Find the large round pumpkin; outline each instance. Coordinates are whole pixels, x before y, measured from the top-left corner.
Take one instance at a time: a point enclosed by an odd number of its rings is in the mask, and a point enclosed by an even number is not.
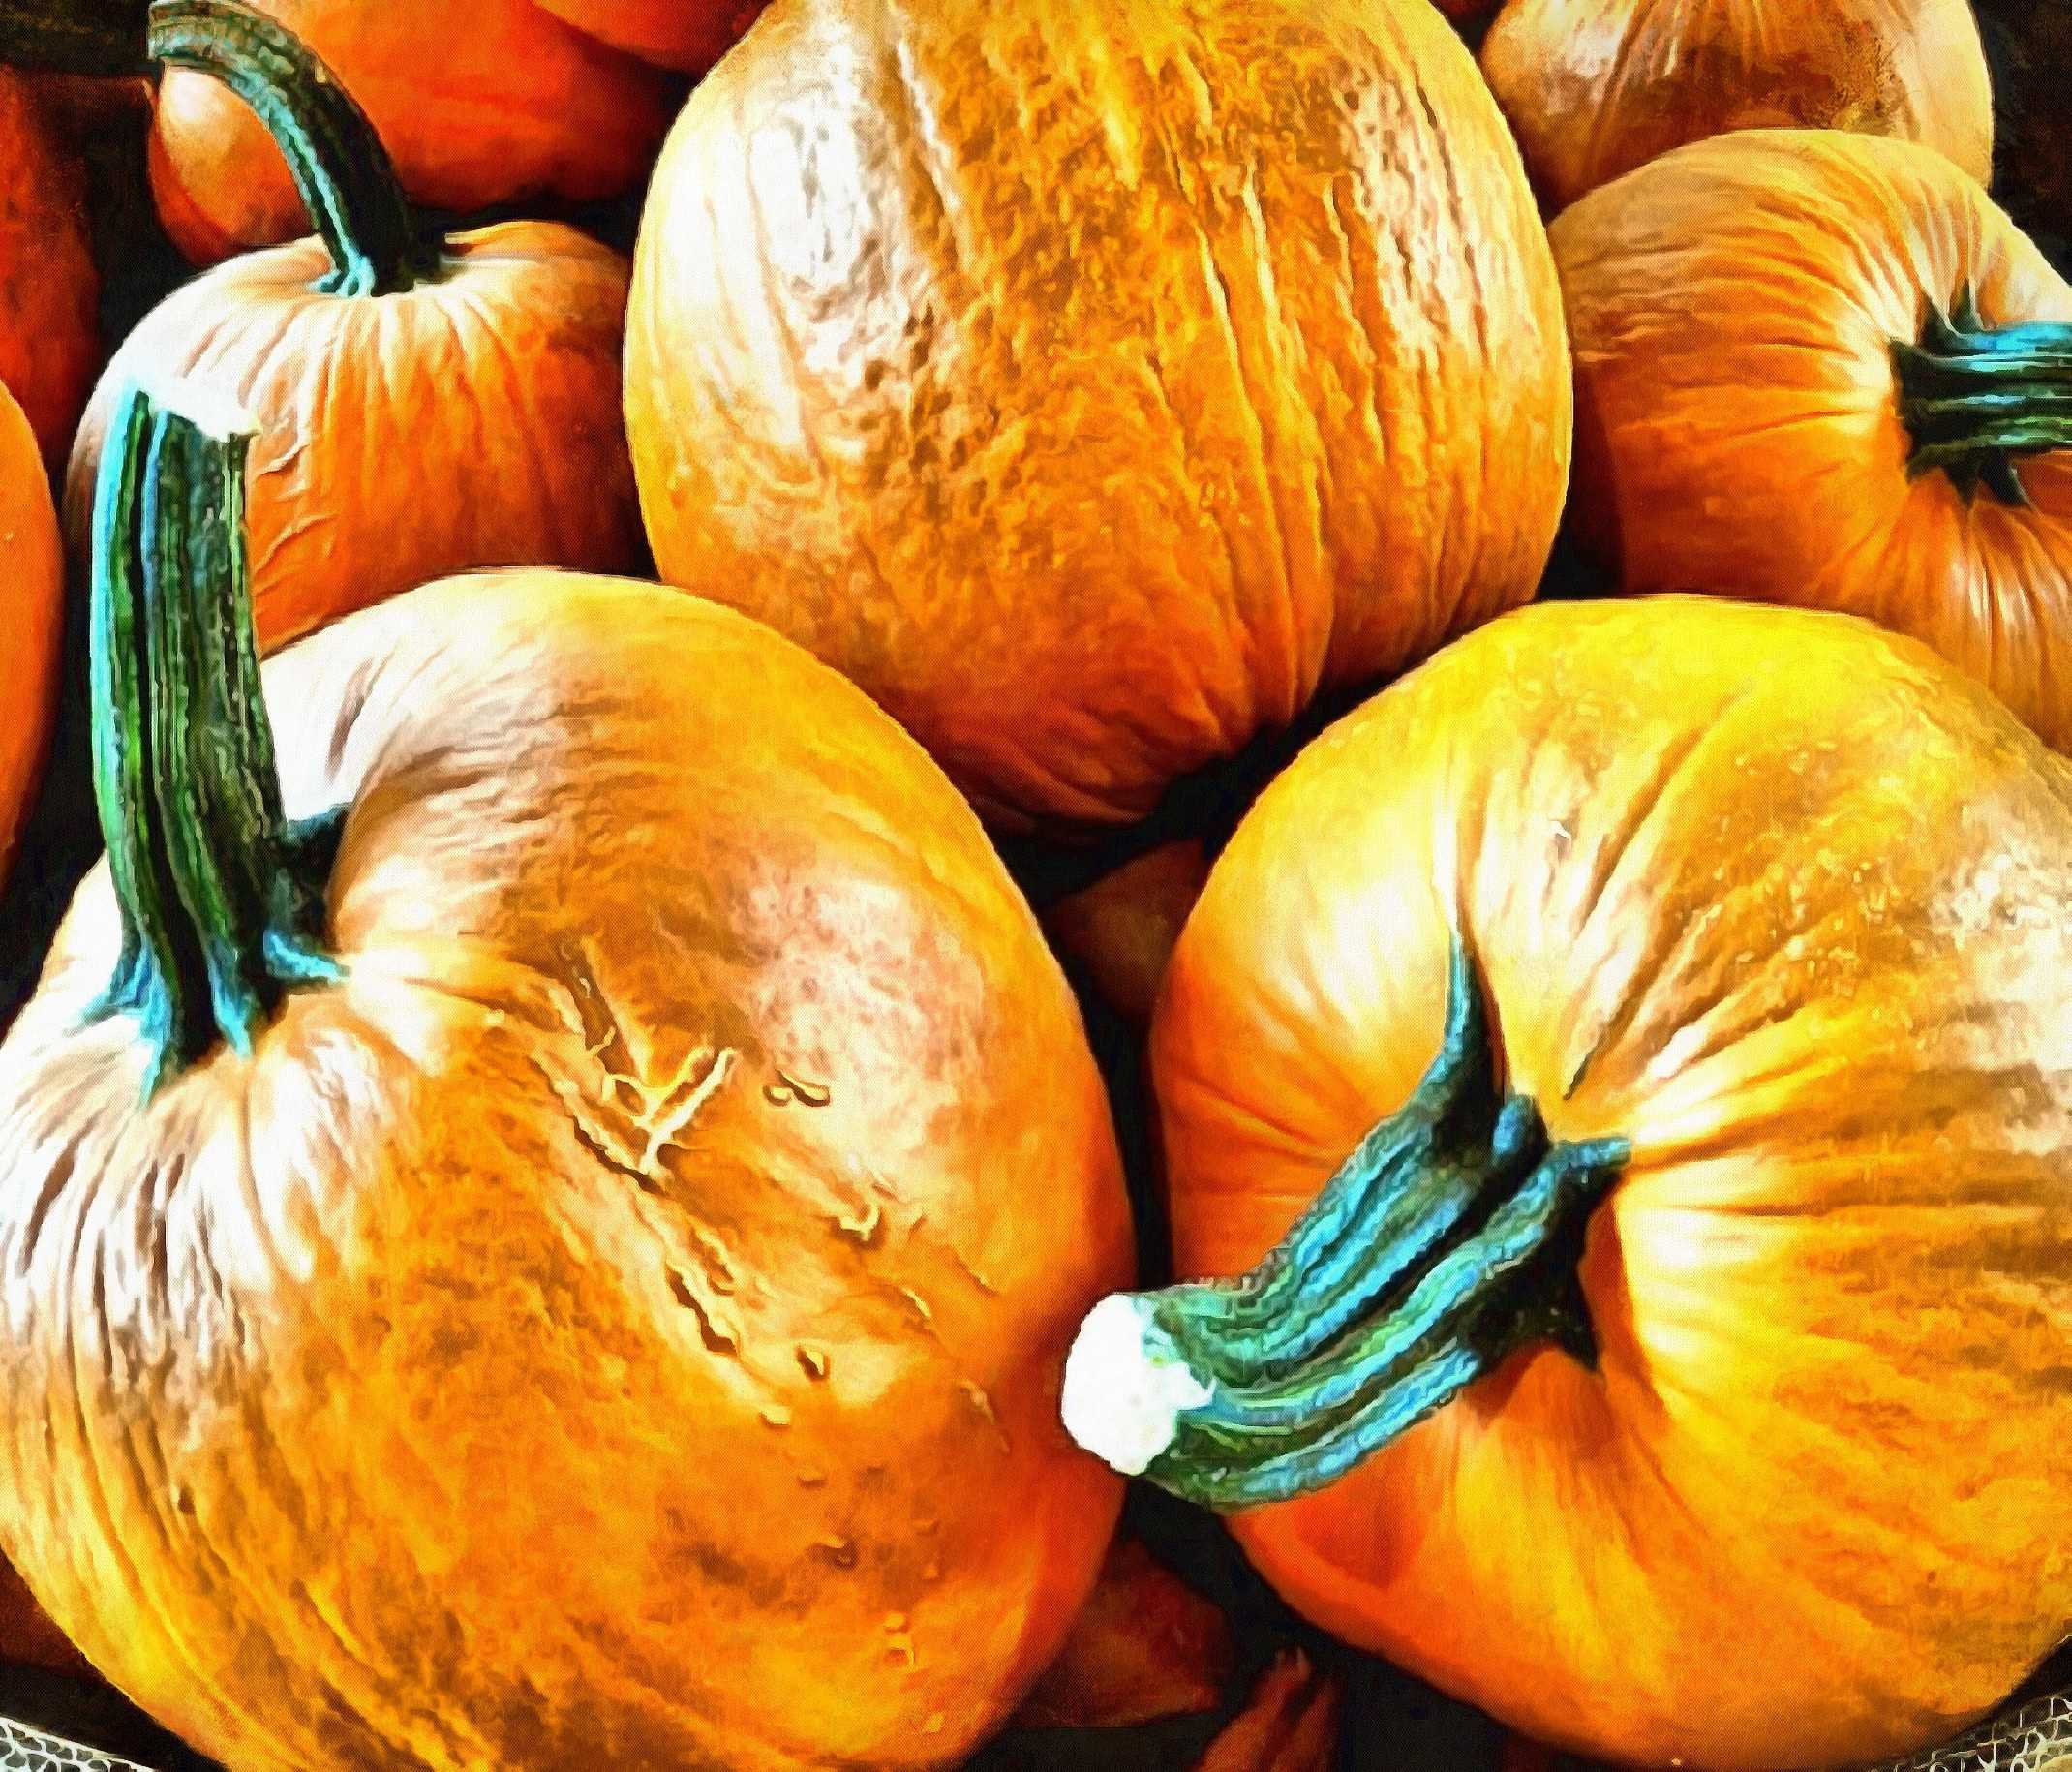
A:
[[[1736,129],[1780,126],[1858,131],[1926,143],[1983,182],[1992,171],[1994,118],[1987,61],[1969,0],[1509,0],[1480,47],[1483,71],[1518,137],[1537,185],[1555,210],[1674,147]]]
[[[53,717],[63,619],[63,564],[56,516],[35,436],[23,412],[0,382],[0,884],[5,881],[43,764]]]
[[[544,10],[597,40],[664,66],[690,71],[707,70],[751,23],[766,0],[534,0]]]
[[[657,166],[636,253],[626,356],[626,408],[648,534],[662,573],[760,616],[857,680],[914,731],[988,811],[1113,823],[1143,815],[1166,784],[1297,715],[1321,687],[1390,673],[1532,593],[1547,555],[1566,482],[1570,403],[1556,288],[1517,154],[1465,49],[1425,0],[1230,0],[1213,6],[997,0],[781,0],[693,94]]]
[[[584,35],[529,0],[261,0],[262,11],[314,48],[366,107],[394,156],[409,195],[426,206],[463,213],[542,198],[577,201],[617,196],[642,177],[668,124],[671,87],[663,75]],[[247,248],[283,242],[305,231],[305,215],[287,163],[265,128],[236,97],[204,74],[173,67],[163,77],[149,148],[151,182],[167,230],[192,260],[208,264]]]
[[[2072,744],[2072,290],[1974,182],[1920,146],[1831,133],[1762,131],[1721,137],[1672,153],[1576,205],[1552,229],[1575,348],[1578,416],[1575,509],[1577,537],[1627,591],[1693,590],[1856,612],[1919,638],[1991,687],[2056,746]]]
[[[29,78],[0,69],[0,382],[25,410],[46,461],[61,462],[95,373],[99,354],[98,275],[92,254],[82,168],[57,138]]]
[[[470,567],[542,565],[601,571],[632,570],[644,557],[621,411],[621,359],[627,267],[619,254],[558,223],[506,222],[425,245],[369,121],[325,68],[256,9],[217,0],[159,7],[153,44],[160,57],[258,102],[296,157],[307,211],[323,235],[239,258],[182,286],[136,326],[100,381],[72,455],[65,504],[73,559],[84,568],[98,470],[112,413],[137,377],[195,370],[235,392],[261,424],[252,458],[251,527],[259,638],[268,650],[363,604]]]
[[[1222,857],[1173,956],[1151,1043],[1179,1272],[1248,1279],[1103,1303],[1067,1368],[1067,1419],[1119,1462],[1224,1509],[1255,1563],[1308,1615],[1540,1737],[1639,1767],[1793,1768],[1867,1763],[1946,1738],[2015,1688],[2072,1624],[2072,773],[1989,695],[1915,644],[1842,617],[1692,597],[1539,606],[1473,634],[1331,730],[1266,792]]]
[[[954,1764],[1007,1715],[1062,1640],[1109,1543],[1120,1486],[1057,1425],[1060,1364],[1077,1315],[1130,1270],[1128,1213],[1102,1086],[1065,984],[976,819],[916,746],[849,684],[758,625],[695,597],[628,581],[537,572],[457,578],[348,619],[275,661],[261,709],[232,545],[239,419],[186,394],[171,411],[127,402],[104,487],[95,619],[102,812],[113,864],[88,877],[1,1056],[0,1544],[54,1618],[110,1678],[200,1750],[235,1768],[708,1766],[731,1771]],[[150,481],[161,527],[137,517]]]

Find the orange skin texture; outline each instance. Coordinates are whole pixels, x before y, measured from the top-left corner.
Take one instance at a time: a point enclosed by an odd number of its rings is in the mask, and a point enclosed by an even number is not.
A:
[[[616,197],[642,178],[668,125],[674,89],[666,76],[585,36],[527,0],[468,0],[458,5],[368,4],[366,0],[259,0],[259,8],[308,45],[369,113],[411,199],[426,206],[464,213],[507,203],[550,199],[577,202]],[[212,263],[247,248],[286,242],[306,231],[306,217],[284,161],[259,118],[212,76],[177,68],[164,74],[149,146],[149,173],[162,220],[180,250],[195,263]]]
[[[345,983],[292,995],[245,1061],[220,1050],[141,1107],[142,1054],[128,1019],[79,1025],[117,955],[118,921],[105,870],[83,885],[30,1004],[0,1053],[0,1138],[13,1152],[0,1223],[11,1357],[0,1382],[0,1543],[50,1613],[110,1679],[207,1755],[240,1768],[712,1766],[727,1770],[953,1764],[1003,1720],[1061,1645],[1113,1530],[1121,1485],[1057,1424],[1062,1356],[1081,1315],[1132,1271],[1127,1207],[1103,1088],[1066,986],[975,818],[916,747],[849,685],[765,630],[702,600],[627,582],[537,572],[455,579],[350,619],[267,669],[289,815],[352,803],[327,903]]]
[[[1081,962],[1101,998],[1140,1026],[1148,1023],[1164,972],[1184,923],[1207,877],[1210,867],[1200,841],[1182,840],[1161,845],[1049,908],[1044,917],[1045,930],[1057,951]]]
[[[1853,612],[1918,638],[1992,688],[2056,748],[2072,746],[2072,452],[2033,455],[2019,465],[2031,505],[2017,508],[1983,490],[1968,506],[1946,473],[1907,476],[1908,434],[1900,413],[1891,344],[1918,339],[1931,301],[1947,312],[1967,284],[1988,325],[2072,321],[2072,290],[1974,183],[1928,149],[1874,138],[1782,131],[1744,133],[1681,149],[1575,206],[1553,227],[1574,341],[1579,412],[1574,517],[1577,537],[1626,591],[1695,590]]]
[[[58,687],[58,663],[63,624],[63,558],[49,486],[29,421],[4,385],[0,385],[0,659],[6,662],[0,673],[0,883],[5,881],[46,756]]]
[[[989,815],[1007,821],[1131,821],[1176,777],[1294,718],[1322,687],[1392,672],[1533,593],[1565,495],[1570,398],[1557,290],[1516,151],[1464,47],[1424,0],[782,0],[695,91],[660,157],[636,252],[627,343],[626,411],[648,535],[663,576],[716,593],[789,634],[858,681],[914,732]]]
[[[1481,68],[1518,137],[1537,187],[1554,212],[1677,146],[1736,130],[1780,127],[1849,131],[1919,142],[1941,152],[1982,184],[1991,177],[1994,135],[1992,93],[1983,45],[1969,0],[1509,0],[1482,43]]]
[[[0,382],[26,412],[46,462],[61,463],[100,360],[98,309],[99,280],[92,253],[82,168],[56,137],[39,93],[26,77],[0,69]]]
[[[1173,959],[1151,1038],[1179,1271],[1233,1275],[1270,1248],[1359,1137],[1405,1101],[1438,1048],[1454,927],[1480,960],[1509,1087],[1538,1101],[1554,1138],[1628,1137],[1632,1161],[1590,1224],[1581,1276],[1601,1356],[1598,1372],[1546,1346],[1529,1348],[1328,1489],[1233,1521],[1254,1563],[1304,1613],[1540,1739],[1632,1765],[1774,1769],[1875,1762],[1946,1738],[1996,1704],[2072,1629],[2072,1546],[2056,1527],[2072,1496],[2072,935],[2061,909],[2072,864],[2072,772],[1987,694],[1915,644],[1836,616],[1687,597],[1539,606],[1474,634],[1326,733],[1265,793],[1224,854]]]
[[[601,42],[665,67],[695,73],[709,69],[752,23],[765,0],[536,0],[542,9]]]
[[[105,430],[128,384],[138,376],[190,371],[241,400],[259,421],[247,476],[256,623],[262,647],[276,647],[365,604],[469,567],[543,565],[602,571],[634,569],[642,557],[638,513],[620,412],[620,354],[627,267],[617,254],[569,228],[522,221],[451,237],[445,275],[400,294],[372,298],[329,297],[313,288],[331,260],[316,239],[240,258],[177,290],[130,335],[96,389],[72,458],[66,491],[67,540],[83,574]]]

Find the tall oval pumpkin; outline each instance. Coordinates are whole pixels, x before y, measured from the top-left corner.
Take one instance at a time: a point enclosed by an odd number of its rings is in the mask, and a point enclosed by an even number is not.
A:
[[[0,382],[24,409],[46,461],[61,462],[94,377],[99,355],[99,278],[91,248],[83,170],[58,139],[28,77],[0,69]]]
[[[693,94],[658,164],[637,247],[627,343],[626,409],[649,539],[664,576],[711,590],[801,641],[868,688],[996,815],[1113,823],[1142,815],[1168,783],[1299,715],[1320,687],[1391,673],[1534,591],[1567,481],[1570,397],[1556,286],[1514,147],[1465,49],[1425,0],[1131,0],[1074,8],[1038,0],[781,0]]]

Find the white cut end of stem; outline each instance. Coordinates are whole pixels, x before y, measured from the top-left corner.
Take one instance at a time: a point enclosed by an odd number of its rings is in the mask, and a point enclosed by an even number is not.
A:
[[[206,436],[220,441],[256,436],[260,427],[258,418],[243,403],[218,385],[199,375],[146,371],[137,377],[137,384],[157,408],[186,420]]]
[[[1075,1442],[1123,1475],[1138,1476],[1173,1443],[1180,1414],[1210,1401],[1211,1390],[1197,1378],[1168,1335],[1154,1323],[1147,1301],[1119,1293],[1100,1300],[1084,1319],[1065,1362],[1061,1407],[1064,1425]]]

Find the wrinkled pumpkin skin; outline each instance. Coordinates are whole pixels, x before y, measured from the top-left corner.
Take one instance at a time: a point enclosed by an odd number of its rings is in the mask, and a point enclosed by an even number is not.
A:
[[[627,414],[648,534],[663,576],[716,593],[809,646],[894,711],[989,813],[1010,820],[1129,821],[1170,781],[1294,718],[1321,687],[1392,672],[1532,593],[1547,554],[1566,482],[1570,400],[1556,290],[1513,144],[1462,46],[1424,0],[1234,0],[1174,7],[1146,0],[1070,8],[1027,0],[781,0],[693,94],[657,166],[636,256],[627,345]]]
[[[241,399],[260,423],[248,473],[253,588],[260,644],[270,649],[371,602],[466,568],[543,564],[600,571],[632,569],[642,557],[637,504],[620,414],[621,353],[627,270],[620,256],[568,227],[520,221],[449,238],[444,276],[383,298],[330,297],[313,287],[331,264],[315,239],[243,257],[183,286],[134,330],[102,379],[82,425],[67,477],[66,523],[71,554],[83,581],[96,480],[110,414],[137,375],[193,371]]]
[[[1541,1738],[1632,1765],[1777,1768],[1872,1763],[1944,1738],[1996,1703],[2072,1629],[2072,932],[2061,908],[2072,867],[2072,776],[1997,704],[1916,645],[1841,617],[1681,598],[1539,606],[1472,635],[1327,733],[1265,795],[1221,860],[1173,957],[1151,1039],[1180,1272],[1235,1274],[1271,1247],[1358,1138],[1405,1101],[1437,1049],[1455,927],[1483,969],[1510,1087],[1536,1099],[1555,1139],[1630,1138],[1631,1163],[1591,1223],[1581,1269],[1600,1367],[1536,1345],[1322,1493],[1237,1516],[1234,1530],[1266,1575],[1309,1616]]]
[[[579,201],[614,197],[641,179],[668,125],[672,88],[665,76],[588,38],[527,0],[466,0],[461,4],[369,4],[367,0],[259,0],[259,6],[320,55],[373,119],[411,199],[424,205],[464,214],[502,204],[543,199]],[[292,240],[308,227],[284,160],[257,117],[228,90],[203,74],[173,68],[163,78],[148,152],[152,186],[166,229],[192,261],[210,264],[244,249]]]
[[[1510,0],[1482,43],[1480,64],[1522,147],[1537,187],[1553,211],[1679,145],[1740,129],[1784,127],[1855,131],[1921,142],[1941,152],[1981,183],[1991,177],[1994,102],[1985,54],[1969,0]]]
[[[0,1247],[10,1356],[0,1379],[0,1542],[53,1615],[121,1687],[208,1754],[236,1768],[715,1766],[730,1770],[953,1764],[1015,1706],[1085,1601],[1114,1522],[1120,1486],[1056,1424],[1061,1357],[1080,1314],[1131,1270],[1127,1211],[1102,1088],[1066,987],[976,821],[920,751],[851,687],[761,628],[701,600],[621,582],[533,572],[456,580],[350,619],[267,667],[289,814],[352,801],[327,903],[344,983],[292,995],[246,1061],[220,1051],[139,1107],[144,1055],[127,1020],[79,1024],[116,957],[117,916],[105,871],[82,887],[32,1003],[0,1052]]]
[[[54,710],[63,622],[63,563],[56,517],[36,438],[22,410],[0,383],[0,884],[6,879],[46,755]]]
[[[536,0],[541,8],[598,41],[662,66],[691,72],[708,70],[751,24],[766,0]]]
[[[1989,325],[2072,321],[2072,290],[1979,188],[1939,155],[1907,144],[1825,133],[1764,131],[1701,142],[1659,161],[1572,208],[1552,229],[1574,340],[1579,412],[1574,514],[1577,537],[1627,592],[1690,590],[1848,611],[1916,637],[1990,687],[2055,747],[2072,747],[2072,452],[2042,453],[2019,464],[2026,507],[1981,490],[1968,502],[1942,471],[1911,477],[1891,346],[1917,340],[1930,303],[1946,312],[1968,287]]]
[[[0,69],[0,387],[5,387],[25,411],[46,462],[61,463],[99,362],[98,274],[92,255],[83,168],[56,137],[31,81]]]

